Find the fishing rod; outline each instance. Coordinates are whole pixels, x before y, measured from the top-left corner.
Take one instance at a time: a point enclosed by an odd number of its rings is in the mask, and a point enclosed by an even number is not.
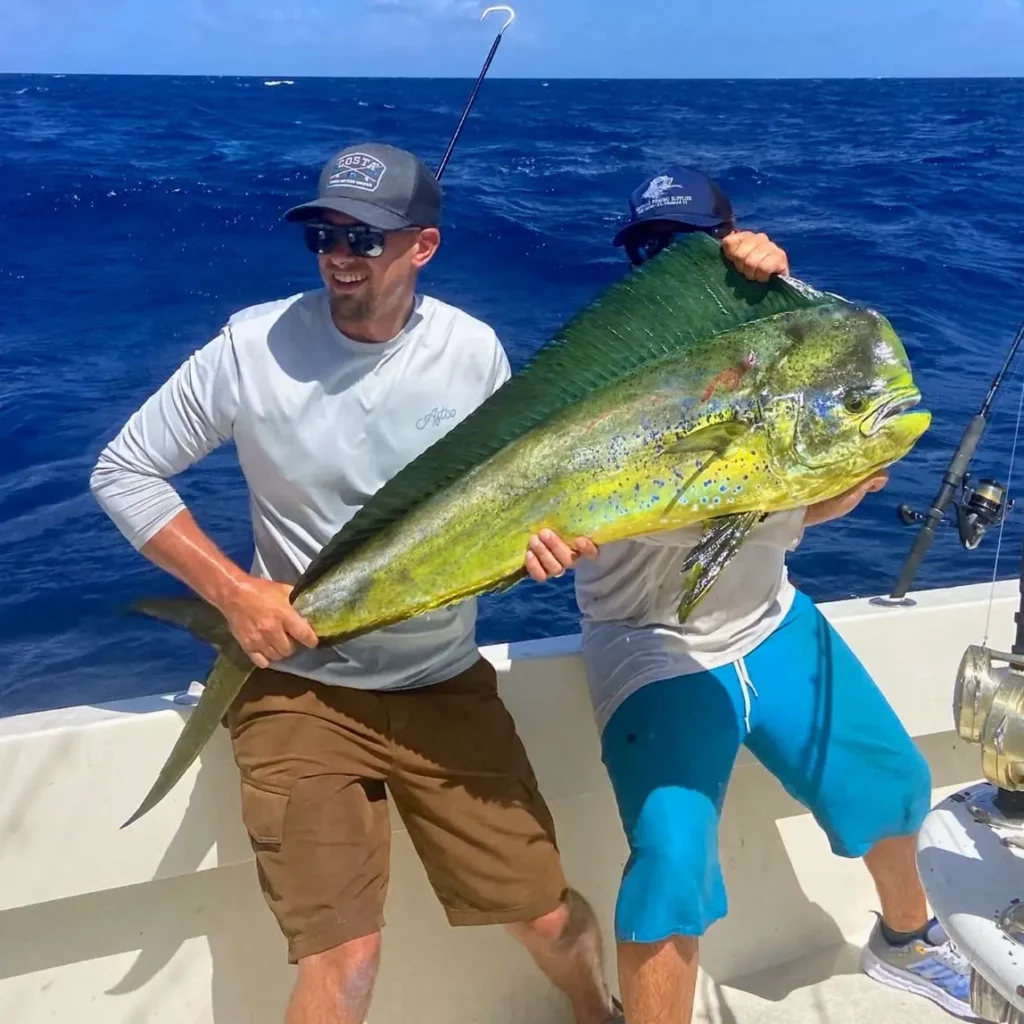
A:
[[[888,600],[905,603],[905,597],[951,503],[956,507],[959,539],[965,548],[972,550],[977,547],[988,528],[1001,522],[1014,503],[1006,500],[1006,487],[994,480],[983,479],[977,488],[970,488],[968,468],[988,423],[988,414],[1005,376],[1024,338],[1024,323],[1022,321],[1001,367],[993,380],[977,414],[969,421],[943,477],[941,485],[926,514],[918,512],[906,504],[899,505],[898,514],[905,525],[923,524],[905,561],[896,584]],[[958,490],[963,492],[959,502],[955,501]]]
[[[497,34],[463,110],[462,114],[444,155],[434,175],[439,181],[447,165],[470,112],[483,81],[505,33],[515,19],[515,11],[507,5],[490,6],[484,10],[481,16],[481,22],[491,13],[502,11],[507,12],[508,17],[504,24]]]

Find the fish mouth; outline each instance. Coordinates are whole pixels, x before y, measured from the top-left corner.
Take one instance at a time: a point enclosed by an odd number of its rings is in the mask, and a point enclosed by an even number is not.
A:
[[[909,387],[889,396],[872,414],[867,417],[861,427],[862,435],[870,437],[876,435],[889,422],[897,418],[919,404],[921,400],[921,392],[915,387]]]

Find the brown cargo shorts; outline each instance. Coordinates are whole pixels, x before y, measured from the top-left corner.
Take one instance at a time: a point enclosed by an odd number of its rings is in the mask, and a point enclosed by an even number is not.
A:
[[[242,815],[255,855],[261,888],[288,941],[291,962],[381,929],[388,878],[390,835],[386,790],[390,792],[435,892],[453,926],[528,921],[556,909],[567,893],[553,822],[512,719],[498,695],[496,673],[484,658],[468,670],[441,684],[405,691],[369,691],[329,685],[271,670],[255,671],[227,716],[235,757],[241,772]]]

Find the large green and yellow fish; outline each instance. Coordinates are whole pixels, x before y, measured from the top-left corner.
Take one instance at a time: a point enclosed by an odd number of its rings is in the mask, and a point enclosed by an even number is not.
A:
[[[387,483],[325,547],[294,586],[292,602],[326,644],[343,640],[476,595],[506,588],[521,579],[528,538],[546,526],[566,538],[587,535],[598,544],[704,522],[705,530],[680,579],[680,620],[684,619],[763,514],[830,499],[906,455],[931,422],[929,413],[914,408],[920,399],[903,345],[884,316],[792,281],[748,282],[726,263],[716,242],[700,233],[667,250],[612,287],[573,320],[517,375],[476,411]],[[254,668],[216,612],[198,600],[142,601],[139,611],[186,626],[221,649],[202,696],[134,821],[158,802],[194,760]]]

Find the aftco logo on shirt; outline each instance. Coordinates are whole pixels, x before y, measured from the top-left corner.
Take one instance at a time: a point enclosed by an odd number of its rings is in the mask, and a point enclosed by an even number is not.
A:
[[[416,421],[416,429],[422,430],[429,426],[439,427],[443,421],[454,418],[457,414],[456,410],[451,408],[441,406],[433,408],[431,411]]]

